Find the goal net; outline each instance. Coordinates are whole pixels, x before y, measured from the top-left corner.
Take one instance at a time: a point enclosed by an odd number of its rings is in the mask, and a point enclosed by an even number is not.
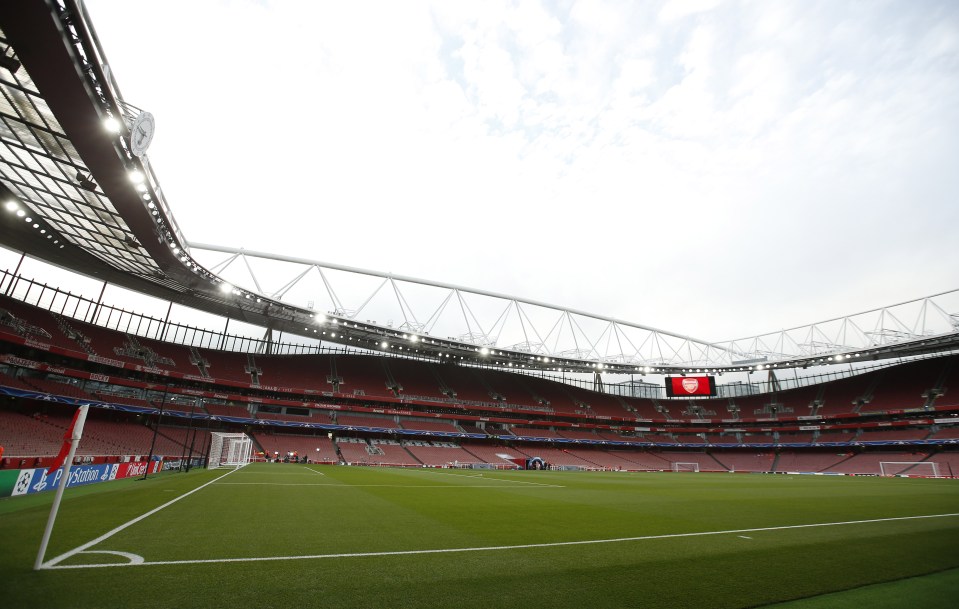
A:
[[[890,462],[880,462],[880,472],[882,476],[921,476],[939,478],[940,474],[938,463],[929,461],[915,462]]]
[[[700,472],[699,463],[691,462],[673,462],[672,467],[673,472]]]
[[[252,440],[244,433],[228,433],[212,432],[210,450],[207,465],[208,469],[231,466],[238,467],[249,463],[252,456]]]

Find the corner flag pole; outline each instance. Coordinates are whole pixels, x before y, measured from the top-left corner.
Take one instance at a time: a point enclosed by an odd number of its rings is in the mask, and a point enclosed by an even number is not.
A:
[[[80,406],[74,417],[70,427],[64,435],[64,444],[53,466],[47,471],[46,476],[63,464],[63,470],[49,516],[35,563],[34,570],[39,570],[42,564],[65,488],[68,480],[71,467],[78,443],[82,436],[83,429],[89,406],[88,403]],[[64,456],[64,449],[68,446],[68,453]]]

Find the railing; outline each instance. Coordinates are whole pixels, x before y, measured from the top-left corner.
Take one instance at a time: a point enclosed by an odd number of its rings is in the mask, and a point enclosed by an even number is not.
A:
[[[212,330],[157,318],[116,307],[5,271],[0,271],[0,293],[33,306],[79,321],[145,338],[187,346],[223,351],[260,354],[292,355],[299,354],[370,354],[369,350],[345,347],[326,347],[319,341],[304,343],[275,341]],[[717,386],[718,398],[731,398],[780,392],[847,378],[911,361],[942,356],[938,353],[906,359],[887,360],[866,366],[853,366],[800,376],[753,382],[732,382]],[[622,383],[604,383],[600,391],[612,395],[624,397],[667,400],[664,387],[653,383],[638,381]],[[589,390],[595,390],[594,380],[514,368],[512,372],[549,380]],[[389,353],[376,353],[382,357],[395,357],[410,358]],[[431,362],[431,358],[415,358]]]
[[[33,306],[82,322],[144,338],[192,347],[234,352],[270,354],[363,353],[367,351],[343,347],[335,348],[323,347],[319,341],[306,343],[282,342],[222,332],[153,317],[95,301],[85,296],[74,294],[3,270],[0,274],[0,293]]]

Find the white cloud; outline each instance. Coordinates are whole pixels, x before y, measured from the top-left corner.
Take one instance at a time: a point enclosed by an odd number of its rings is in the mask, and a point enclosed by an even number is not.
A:
[[[959,124],[959,14],[952,4],[893,2],[878,8],[823,2],[674,2],[658,5],[585,0],[572,3],[325,3],[303,2],[116,3],[88,0],[95,25],[127,100],[155,112],[159,129],[150,156],[178,220],[188,237],[463,284],[589,310],[715,340],[824,318],[948,289],[959,281],[954,246],[934,236],[956,222],[959,178],[953,168]],[[130,21],[152,24],[146,31],[131,31]],[[693,288],[676,278],[697,277]]]
[[[659,13],[659,18],[665,22],[673,22],[694,15],[710,11],[720,5],[721,0],[669,0],[661,9]]]

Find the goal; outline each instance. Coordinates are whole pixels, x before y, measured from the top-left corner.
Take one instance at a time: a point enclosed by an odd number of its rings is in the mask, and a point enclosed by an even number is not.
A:
[[[672,471],[677,472],[686,472],[684,471],[698,472],[700,471],[699,467],[699,463],[691,462],[673,462],[672,467]]]
[[[228,433],[212,432],[210,450],[207,465],[208,469],[231,466],[238,467],[248,464],[252,456],[252,440],[244,433]]]
[[[938,463],[929,461],[913,462],[887,462],[880,462],[880,472],[882,476],[921,476],[938,478],[941,477]]]

